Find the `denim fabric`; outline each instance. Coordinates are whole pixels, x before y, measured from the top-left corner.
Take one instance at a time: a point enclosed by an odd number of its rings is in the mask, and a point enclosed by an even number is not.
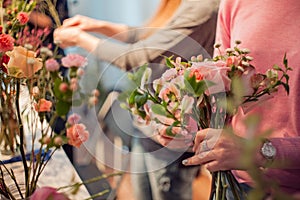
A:
[[[249,185],[245,184],[241,183],[243,184],[240,184],[240,186],[244,193],[247,195],[251,190],[252,189]],[[226,193],[226,196],[227,200],[235,200],[235,199],[233,195],[232,190],[229,188],[231,187],[229,187]],[[241,195],[240,198],[242,200],[247,200],[247,198]]]
[[[182,160],[193,155],[189,153],[181,153],[182,155],[178,157],[173,157],[177,153],[172,153],[172,151],[162,151],[158,154],[153,154],[145,151],[144,146],[140,144],[140,140],[135,138],[132,144],[132,153],[139,153],[144,155],[142,156],[133,156],[131,159],[131,171],[132,183],[134,190],[135,197],[139,200],[190,200],[192,199],[192,184],[193,180],[197,175],[200,168],[199,166],[186,167],[181,164]],[[176,158],[173,163],[170,159],[163,159],[168,157],[169,158]]]

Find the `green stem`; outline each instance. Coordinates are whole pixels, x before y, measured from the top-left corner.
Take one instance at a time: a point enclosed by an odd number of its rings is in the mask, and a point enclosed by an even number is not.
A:
[[[76,187],[80,186],[84,184],[87,184],[92,183],[98,181],[102,179],[104,179],[115,176],[120,175],[124,174],[122,173],[124,172],[115,172],[117,173],[105,174],[104,174],[100,176],[89,179],[78,183],[78,182],[71,185],[68,185],[57,188],[57,190],[65,189],[66,188],[70,188],[76,186],[78,186]]]
[[[220,196],[219,198],[220,195],[220,193],[221,187],[220,189],[221,182],[220,184],[221,180],[221,172],[220,171],[216,172],[217,174],[217,181],[216,185],[217,183],[216,188],[216,200],[219,200]]]
[[[105,194],[109,192],[109,190],[107,189],[105,190],[104,190],[96,194],[95,194],[88,198],[87,198],[83,200],[88,200],[95,199],[97,197],[103,196]]]
[[[225,173],[227,172],[220,172],[221,174],[221,178],[222,192],[222,200],[225,200],[226,198],[226,191],[228,187],[228,185],[226,181],[226,174]]]

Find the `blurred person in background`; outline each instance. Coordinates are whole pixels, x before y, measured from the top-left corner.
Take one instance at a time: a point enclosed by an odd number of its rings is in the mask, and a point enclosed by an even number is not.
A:
[[[55,30],[54,35],[54,39],[63,49],[72,46],[78,46],[96,55],[98,59],[109,62],[118,67],[126,71],[131,70],[146,63],[153,69],[153,78],[160,76],[166,69],[164,64],[165,56],[179,56],[183,59],[188,60],[194,55],[203,54],[204,57],[210,57],[213,52],[213,47],[215,39],[215,31],[219,0],[161,0],[159,7],[152,19],[147,23],[140,27],[133,27],[123,24],[118,24],[78,15],[64,21],[62,26]],[[192,199],[192,185],[193,181],[199,172],[200,166],[185,167],[181,162],[184,159],[193,155],[193,153],[182,151],[175,151],[165,148],[157,142],[153,136],[154,131],[152,127],[140,123],[135,121],[134,124],[137,128],[132,138],[131,176],[136,199],[153,200],[171,200],[169,199],[187,200]],[[88,32],[97,33],[107,37],[103,39]],[[119,42],[113,41],[106,38],[113,38]]]

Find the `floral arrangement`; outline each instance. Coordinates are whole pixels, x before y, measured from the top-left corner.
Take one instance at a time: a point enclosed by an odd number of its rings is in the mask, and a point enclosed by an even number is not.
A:
[[[87,59],[77,54],[70,54],[62,58],[57,53],[57,47],[50,51],[51,46],[43,46],[43,38],[50,34],[48,29],[40,30],[30,29],[28,26],[29,16],[34,10],[37,4],[36,1],[21,1],[13,0],[8,4],[4,1],[0,1],[1,16],[0,37],[0,58],[1,62],[0,75],[0,142],[1,149],[0,170],[0,194],[9,199],[15,199],[17,198],[7,183],[12,182],[18,194],[22,199],[31,196],[37,188],[37,183],[51,156],[63,145],[68,143],[73,146],[78,147],[89,138],[89,133],[84,124],[80,123],[80,116],[72,112],[72,106],[80,106],[84,104],[91,106],[96,105],[99,92],[95,90],[87,94],[80,90],[80,79],[84,74],[84,68],[87,64]],[[16,176],[13,169],[7,167],[3,159],[8,154],[11,156],[19,155],[21,159],[24,171],[24,176],[22,182]],[[63,130],[54,131],[59,118],[65,121]],[[31,142],[31,148],[25,141],[25,134],[30,134]],[[68,75],[62,75],[61,67],[67,68]],[[21,184],[26,186],[23,193]]]
[[[264,74],[256,72],[256,68],[250,64],[253,58],[248,55],[251,52],[247,49],[241,49],[237,46],[242,42],[236,40],[236,46],[232,49],[227,49],[224,55],[217,56],[212,59],[205,59],[201,56],[191,58],[191,61],[183,62],[180,57],[172,61],[172,57],[166,59],[166,65],[170,68],[163,73],[161,77],[150,83],[151,69],[146,66],[142,66],[135,73],[129,73],[129,79],[133,81],[134,87],[125,92],[120,96],[120,100],[124,102],[120,105],[131,112],[141,123],[152,124],[154,128],[161,127],[165,128],[163,132],[163,137],[169,138],[184,139],[186,142],[186,150],[193,145],[193,140],[196,132],[202,129],[211,128],[222,129],[230,125],[232,118],[240,106],[246,113],[260,103],[270,98],[278,89],[282,85],[288,94],[289,88],[288,82],[289,78],[287,72],[292,69],[287,65],[287,60],[285,56],[283,62],[284,68],[275,65]],[[229,184],[236,199],[239,199],[238,192],[240,189],[237,182],[229,170],[213,173],[213,182],[212,197],[215,199],[225,199],[226,189]],[[221,45],[215,45],[217,49]]]

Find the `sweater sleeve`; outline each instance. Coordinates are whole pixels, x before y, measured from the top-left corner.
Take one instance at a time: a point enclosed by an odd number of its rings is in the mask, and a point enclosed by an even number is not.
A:
[[[230,35],[231,23],[231,19],[230,15],[231,11],[230,12],[231,6],[230,1],[225,0],[221,0],[220,5],[220,9],[219,9],[217,25],[216,32],[216,38],[215,43],[217,44],[221,44],[221,45],[220,49],[222,54],[224,52],[226,48],[230,48],[231,46],[231,39]],[[220,53],[216,48],[213,55],[216,56],[220,54]]]
[[[276,156],[275,161],[279,163],[279,164],[283,164],[284,168],[287,169],[300,169],[299,149],[300,145],[300,137],[286,138],[288,137],[284,138],[271,138],[270,140],[275,147],[277,152]]]
[[[198,26],[208,21],[217,10],[218,6],[218,0],[206,0],[198,1],[184,0],[168,24],[163,28],[159,29],[152,35],[146,39],[138,41],[134,43],[122,43],[116,42],[111,39],[104,40],[99,43],[95,53],[98,58],[111,63],[119,67],[124,70],[128,70],[134,67],[140,66],[151,61],[160,56],[165,52],[189,36],[194,30]],[[134,29],[129,35],[135,35],[143,30]],[[132,36],[133,40],[138,36]]]

